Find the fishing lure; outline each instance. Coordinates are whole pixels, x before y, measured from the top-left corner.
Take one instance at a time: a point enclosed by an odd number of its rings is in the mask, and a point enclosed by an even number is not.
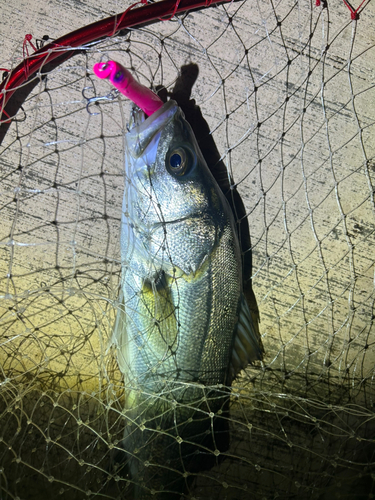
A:
[[[131,100],[136,105],[148,116],[152,115],[156,111],[162,107],[163,101],[153,92],[135,80],[132,74],[125,68],[117,62],[113,61],[108,61],[95,64],[93,70],[96,76],[101,79],[108,79],[120,92]]]

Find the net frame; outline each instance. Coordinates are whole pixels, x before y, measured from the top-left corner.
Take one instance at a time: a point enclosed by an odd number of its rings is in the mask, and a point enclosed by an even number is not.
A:
[[[150,24],[165,17],[167,20],[177,14],[220,3],[224,0],[195,1],[189,0],[163,0],[162,2],[150,3],[140,1],[132,5],[123,12],[81,28],[62,37],[47,45],[37,49],[31,44],[35,51],[32,55],[28,55],[18,67],[8,72],[0,85],[0,102],[1,108],[0,123],[7,123],[11,117],[5,110],[6,104],[12,96],[14,91],[20,87],[43,66],[59,58],[61,48],[64,54],[63,61],[75,54],[66,50],[70,47],[74,48],[107,37],[113,36],[127,28]],[[31,42],[31,36],[26,34],[24,45]],[[135,9],[133,8],[140,3],[146,4]],[[5,120],[1,115],[5,114]]]

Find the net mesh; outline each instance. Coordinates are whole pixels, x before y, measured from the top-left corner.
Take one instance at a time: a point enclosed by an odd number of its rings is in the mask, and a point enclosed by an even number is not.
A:
[[[243,370],[231,388],[229,420],[230,444],[215,467],[195,474],[186,494],[189,498],[213,499],[334,498],[372,499],[375,493],[374,340],[374,190],[375,162],[374,5],[364,4],[358,20],[352,20],[345,3],[317,5],[311,1],[253,2],[247,0],[190,13],[77,48],[75,56],[48,73],[42,70],[32,78],[31,89],[1,144],[0,313],[0,499],[81,498],[128,498],[127,479],[110,466],[114,451],[120,450],[127,416],[124,406],[126,387],[109,343],[118,307],[120,276],[120,224],[124,177],[124,135],[131,105],[124,99],[88,101],[89,97],[109,95],[110,83],[94,78],[91,66],[102,59],[115,59],[128,68],[142,83],[171,93],[181,72],[200,69],[191,94],[208,125],[219,156],[243,201],[250,228],[252,263],[252,283],[260,314],[260,329],[266,354],[263,362]],[[0,66],[10,68],[22,59],[22,47]]]

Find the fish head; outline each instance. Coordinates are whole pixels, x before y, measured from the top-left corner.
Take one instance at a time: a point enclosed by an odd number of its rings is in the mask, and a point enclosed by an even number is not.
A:
[[[171,99],[152,115],[143,121],[136,119],[134,127],[126,136],[126,177],[123,208],[122,231],[125,245],[131,242],[139,259],[149,260],[149,256],[153,255],[153,266],[168,272],[178,269],[182,274],[196,273],[212,251],[220,237],[221,232],[231,216],[231,212],[204,159],[191,128],[177,104]]]

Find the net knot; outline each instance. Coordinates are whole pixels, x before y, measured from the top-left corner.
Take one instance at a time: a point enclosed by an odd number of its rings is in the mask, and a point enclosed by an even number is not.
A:
[[[34,52],[38,49],[35,46],[32,42],[32,35],[30,34],[26,34],[24,38],[23,45],[23,56],[24,62],[23,60],[24,66],[24,71],[27,79],[29,75],[29,71],[28,66],[25,59],[29,57],[28,43],[32,48]]]
[[[353,10],[355,9],[345,0],[343,0],[345,5],[347,6],[350,11],[352,20],[358,20],[359,18],[359,11],[364,3],[367,1],[365,0],[363,0],[357,8],[357,9]]]
[[[24,38],[23,45],[23,55],[29,56],[27,44],[27,41],[35,52],[37,49],[31,40],[32,40],[32,35],[30,34],[26,34]]]

